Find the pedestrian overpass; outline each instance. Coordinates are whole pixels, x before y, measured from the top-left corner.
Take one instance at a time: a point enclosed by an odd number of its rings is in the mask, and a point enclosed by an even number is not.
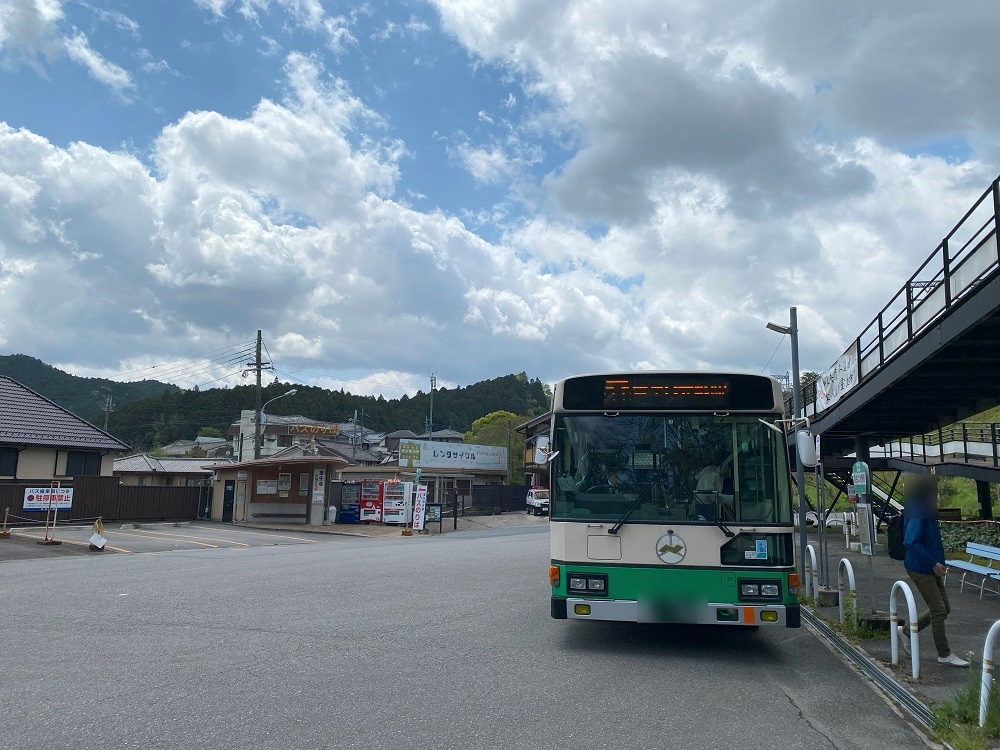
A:
[[[997,240],[1000,217],[1000,180],[999,176],[830,368],[815,381],[802,387],[801,402],[814,432],[822,436],[823,465],[835,486],[846,487],[853,455],[867,459],[874,471],[896,472],[896,482],[876,493],[887,496],[881,503],[883,514],[893,513],[891,501],[900,499],[898,471],[928,472],[977,480],[982,517],[991,517],[988,485],[1000,483],[1000,424],[965,423],[961,421],[1000,404],[1000,251]]]

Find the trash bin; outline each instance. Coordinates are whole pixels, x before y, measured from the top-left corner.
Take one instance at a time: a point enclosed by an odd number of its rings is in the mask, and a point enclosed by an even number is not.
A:
[[[336,523],[338,510],[336,506],[330,505],[327,510],[327,516],[326,521],[328,524],[332,524]]]

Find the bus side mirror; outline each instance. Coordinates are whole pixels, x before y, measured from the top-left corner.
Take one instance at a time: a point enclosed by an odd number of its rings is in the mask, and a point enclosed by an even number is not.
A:
[[[815,467],[818,462],[815,445],[815,440],[811,431],[807,430],[800,430],[796,432],[796,447],[799,459],[803,466],[810,467]]]

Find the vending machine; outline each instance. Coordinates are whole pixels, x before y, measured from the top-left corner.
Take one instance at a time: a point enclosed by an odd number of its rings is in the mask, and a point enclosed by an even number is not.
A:
[[[383,482],[382,505],[383,522],[387,524],[401,524],[406,525],[412,523],[412,495],[413,487],[412,482],[394,481]]]
[[[357,482],[344,482],[342,486],[341,502],[339,516],[340,523],[351,524],[359,523],[360,513],[361,483]]]
[[[382,522],[382,483],[378,480],[373,480],[367,479],[360,482],[360,516],[359,520],[362,522]]]

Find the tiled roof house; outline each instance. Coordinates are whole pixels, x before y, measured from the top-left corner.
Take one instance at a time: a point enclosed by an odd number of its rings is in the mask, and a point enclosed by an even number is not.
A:
[[[130,450],[128,445],[9,377],[0,376],[0,482],[68,480],[74,476],[111,476],[115,454]]]

